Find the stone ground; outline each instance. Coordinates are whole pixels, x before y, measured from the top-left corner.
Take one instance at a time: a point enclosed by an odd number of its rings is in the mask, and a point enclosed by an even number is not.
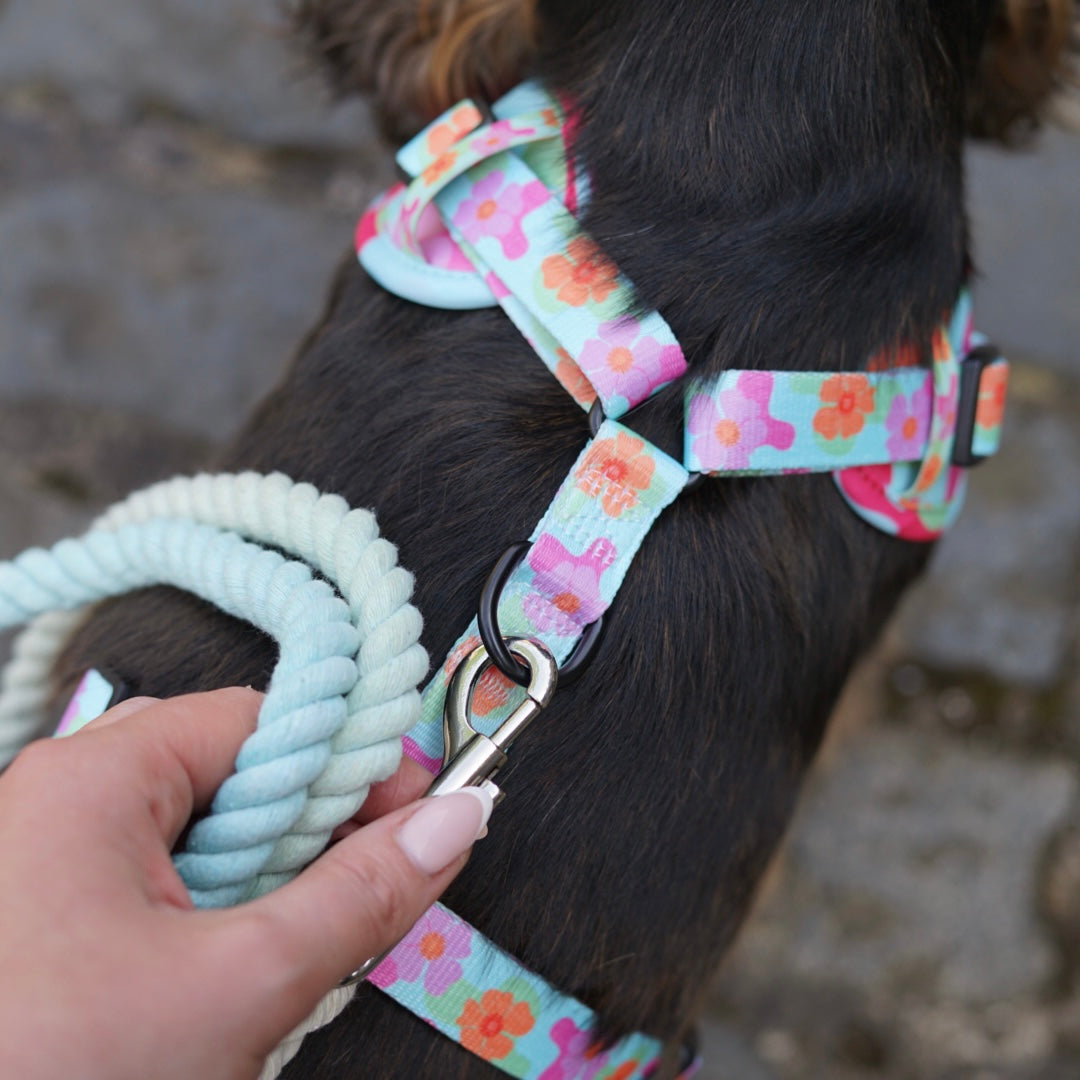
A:
[[[706,1080],[864,1080],[1053,1080],[1080,1077],[1080,591],[1080,198],[1080,137],[1058,127],[1023,153],[971,150],[972,216],[983,278],[977,297],[981,325],[1018,360],[1004,452],[975,475],[965,516],[846,695],[830,741],[757,911],[717,981],[705,1034]],[[0,482],[0,557],[79,530],[100,507],[137,485],[193,467],[267,387],[318,308],[329,271],[348,241],[356,209],[387,177],[387,163],[362,106],[331,109],[285,48],[272,0],[0,0]]]

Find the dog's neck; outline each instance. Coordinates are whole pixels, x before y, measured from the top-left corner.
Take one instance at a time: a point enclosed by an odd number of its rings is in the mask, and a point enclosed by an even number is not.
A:
[[[942,312],[953,303],[965,273],[967,239],[962,207],[963,75],[987,4],[917,6],[896,4],[794,5],[781,0],[618,4],[582,4],[568,36],[549,44],[540,68],[581,108],[582,124],[576,148],[594,183],[586,227],[636,284],[645,302],[664,311],[698,371],[726,367],[855,368],[880,347],[904,339],[925,345]],[[808,305],[821,314],[807,326]],[[547,22],[558,27],[563,13],[552,13]]]

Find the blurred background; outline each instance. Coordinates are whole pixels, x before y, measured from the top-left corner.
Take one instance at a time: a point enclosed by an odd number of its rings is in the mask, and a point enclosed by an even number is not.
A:
[[[707,1079],[1076,1080],[1080,1071],[1080,426],[1080,103],[1066,95],[1043,132],[1023,150],[970,149],[971,216],[981,279],[976,295],[979,326],[1004,346],[1015,364],[1004,451],[974,476],[967,510],[880,645],[854,679],[756,913],[717,981],[704,1031]],[[194,466],[268,388],[320,307],[331,269],[348,244],[358,207],[391,179],[390,163],[362,104],[332,108],[290,48],[274,0],[0,0],[0,557],[79,531],[99,508],[137,486]]]

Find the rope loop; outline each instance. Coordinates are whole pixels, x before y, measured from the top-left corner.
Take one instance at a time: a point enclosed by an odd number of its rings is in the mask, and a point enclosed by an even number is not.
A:
[[[16,640],[11,661],[0,677],[0,768],[42,730],[49,677],[57,656],[92,602],[154,584],[170,584],[195,594],[275,637],[281,650],[254,732],[239,751],[235,773],[220,787],[209,814],[191,828],[186,849],[174,859],[197,907],[223,907],[263,893],[289,880],[324,848],[334,828],[357,812],[371,784],[394,773],[401,759],[401,736],[415,724],[421,711],[418,687],[429,665],[419,641],[422,619],[410,602],[413,578],[397,564],[396,548],[380,536],[374,515],[280,474],[244,473],[174,479],[136,493],[109,509],[81,540],[64,540],[49,550],[33,549],[0,566],[0,630],[34,619]]]

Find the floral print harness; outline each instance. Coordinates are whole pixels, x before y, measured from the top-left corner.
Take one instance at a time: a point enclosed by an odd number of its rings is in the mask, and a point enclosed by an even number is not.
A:
[[[413,181],[393,187],[374,202],[359,222],[356,237],[359,260],[375,280],[395,294],[429,306],[458,309],[499,305],[582,409],[602,409],[602,421],[531,536],[531,547],[502,592],[497,615],[502,633],[539,639],[562,663],[583,633],[609,607],[648,529],[696,474],[756,476],[831,471],[840,493],[856,513],[881,530],[907,540],[933,540],[953,521],[962,503],[967,467],[999,447],[1008,364],[972,333],[966,293],[934,336],[931,371],[905,352],[875,359],[860,373],[733,370],[686,386],[684,459],[677,462],[618,421],[620,417],[687,372],[686,359],[674,334],[658,311],[635,315],[634,289],[580,228],[575,217],[588,197],[588,179],[575,171],[569,148],[575,121],[539,85],[524,83],[494,105],[491,122],[468,100],[451,109],[400,150],[396,160]],[[595,1014],[523,967],[442,905],[435,905],[367,978],[430,1024],[511,1075],[532,1080],[625,1080],[652,1075],[659,1066],[661,1043],[637,1033],[606,1047],[594,1042]],[[424,691],[422,720],[404,740],[405,752],[434,774],[442,766],[444,701],[451,675],[480,642],[475,620]],[[470,704],[479,729],[494,730],[522,698],[521,689],[492,666],[479,680]]]

